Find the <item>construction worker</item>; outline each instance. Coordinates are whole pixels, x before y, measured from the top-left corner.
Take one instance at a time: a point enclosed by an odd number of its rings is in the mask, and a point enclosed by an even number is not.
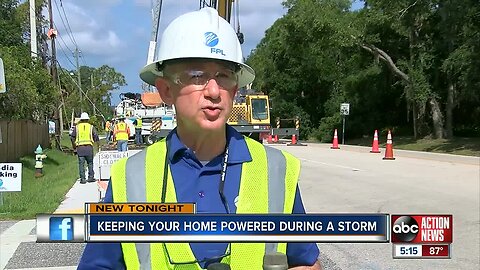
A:
[[[121,152],[128,151],[128,142],[130,131],[129,127],[125,121],[125,116],[122,115],[118,117],[118,121],[115,125],[114,130],[114,138],[117,143],[117,150]]]
[[[110,119],[107,119],[106,123],[105,124],[105,131],[107,135],[106,136],[107,143],[109,143],[110,142],[112,138],[113,128],[112,121],[111,123]]]
[[[135,141],[136,145],[140,145],[143,144],[142,131],[143,122],[142,124],[142,118],[140,115],[136,114],[135,121],[134,119],[133,123],[135,127]]]
[[[95,182],[94,176],[93,163],[93,159],[94,153],[93,146],[94,142],[98,142],[99,140],[98,135],[94,127],[89,122],[89,116],[87,112],[83,112],[78,123],[73,130],[71,136],[75,138],[75,147],[78,158],[79,168],[80,183],[84,184],[87,182]],[[88,168],[88,180],[86,180],[85,173],[85,161],[87,162]]]
[[[160,43],[158,60],[142,69],[139,76],[150,85],[155,85],[165,103],[175,106],[177,117],[177,127],[164,139],[148,147],[139,153],[115,163],[111,170],[111,180],[105,196],[105,202],[195,202],[198,213],[272,213],[301,214],[305,212],[297,183],[300,169],[300,161],[284,151],[265,146],[242,135],[226,124],[233,106],[233,98],[239,87],[243,87],[254,80],[254,71],[242,62],[243,58],[238,39],[230,24],[219,16],[214,8],[205,8],[181,16],[173,21],[165,30]],[[207,268],[209,264],[220,261],[229,263],[232,270],[243,269],[253,270],[262,269],[263,258],[266,251],[279,251],[287,254],[289,266],[293,269],[321,270],[318,260],[319,252],[316,243],[290,243],[286,244],[260,243],[188,243],[178,244],[152,243],[140,246],[134,243],[88,243],[77,269],[198,269]],[[221,45],[217,49],[213,48],[217,43]]]

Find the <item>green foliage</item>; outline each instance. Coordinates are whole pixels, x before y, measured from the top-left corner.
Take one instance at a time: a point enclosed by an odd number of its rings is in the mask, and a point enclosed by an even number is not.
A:
[[[29,44],[30,36],[29,15],[30,9],[28,1],[8,0],[0,0],[0,57],[4,60],[6,81],[8,88],[7,94],[0,94],[0,118],[41,120],[52,117],[56,108],[63,103],[66,122],[68,123],[72,111],[78,116],[82,108],[91,115],[100,127],[103,120],[111,115],[110,106],[110,92],[126,84],[124,76],[111,67],[105,65],[97,68],[81,66],[81,83],[84,94],[81,102],[76,80],[70,75],[71,71],[59,69],[61,90],[53,84],[49,70],[47,52],[42,50],[45,46],[39,46],[39,53],[37,59],[32,59]],[[43,30],[47,23],[42,12],[45,6],[46,0],[36,0],[37,30],[37,40],[40,45],[46,43],[46,37]]]
[[[66,106],[66,114],[69,118],[73,112],[78,117],[82,109],[87,112],[92,116],[96,116],[98,128],[105,119],[111,117],[112,113],[110,108],[111,92],[126,84],[124,76],[113,68],[104,64],[102,67],[96,68],[85,66],[80,67],[82,94],[81,100],[77,80],[76,71],[60,70],[60,82],[62,89]],[[73,77],[70,73],[75,74]]]
[[[34,218],[39,213],[53,213],[59,205],[64,199],[67,192],[73,185],[78,176],[78,164],[76,156],[56,150],[45,150],[47,157],[44,161],[44,169],[43,167],[44,176],[40,178],[35,178],[35,159],[33,155],[28,156],[21,158],[22,168],[22,192],[8,192],[4,193],[4,203],[0,208],[0,213],[7,213],[0,216],[0,219],[25,219]]]
[[[480,125],[477,120],[480,116],[480,61],[480,2],[473,0],[458,1],[450,0],[429,0],[425,1],[407,0],[392,1],[388,0],[376,0],[366,1],[366,7],[357,11],[348,10],[351,1],[337,0],[286,0],[284,5],[288,10],[287,14],[275,22],[255,49],[251,53],[247,62],[255,69],[257,76],[253,87],[269,94],[272,100],[273,116],[288,117],[294,114],[302,114],[302,120],[307,125],[302,125],[303,133],[330,142],[335,128],[340,128],[342,120],[338,110],[342,102],[350,103],[351,113],[346,119],[346,135],[352,137],[371,136],[375,129],[382,131],[393,127],[398,133],[413,135],[413,119],[417,120],[415,130],[419,135],[440,134],[433,128],[448,128],[446,123],[450,121],[454,130],[476,130]],[[389,59],[372,50],[372,46],[379,49],[387,55]],[[431,105],[433,100],[439,103],[439,112]],[[433,120],[433,114],[441,115]]]
[[[0,55],[4,61],[6,82],[8,86],[8,90],[5,94],[0,94],[0,103],[2,106],[0,113],[0,118],[13,119],[25,119],[38,120],[43,119],[51,114],[55,106],[55,100],[58,99],[58,92],[52,84],[48,71],[37,61],[33,61],[30,56],[30,50],[25,46],[12,46],[10,47],[0,47]]]
[[[16,45],[21,43],[22,41],[21,21],[17,17],[16,8],[19,2],[18,0],[0,0],[0,45],[7,46],[11,46]]]
[[[339,126],[340,117],[338,116],[328,116],[330,117],[326,117],[322,118],[321,122],[318,128],[312,134],[315,139],[321,142],[327,143],[328,142],[332,142],[333,136],[333,132],[336,127],[338,128]]]

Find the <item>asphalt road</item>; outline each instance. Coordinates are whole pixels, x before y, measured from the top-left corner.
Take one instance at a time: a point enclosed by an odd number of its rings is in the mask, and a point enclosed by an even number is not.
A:
[[[292,153],[302,160],[302,169],[300,187],[307,213],[377,213],[400,214],[452,214],[454,223],[451,259],[392,259],[392,244],[354,244],[320,243],[321,259],[324,269],[479,269],[480,223],[480,186],[480,158],[401,151],[394,150],[395,160],[382,160],[383,154],[371,154],[368,148],[340,146],[341,150],[332,150],[328,144],[310,144],[306,147],[294,146],[274,146]],[[73,269],[80,257],[85,244],[43,244],[35,243],[35,225],[33,220],[23,224],[8,222],[0,222],[1,243],[3,248],[17,241],[15,250],[6,261],[3,249],[1,256],[6,269]],[[24,227],[22,236],[8,235],[14,226],[20,227]]]
[[[480,206],[479,202],[480,158],[393,150],[396,160],[382,160],[383,154],[371,154],[368,148],[341,146],[341,150],[334,150],[323,144],[311,144],[307,147],[282,147],[302,160],[302,170],[300,184],[303,199],[307,211],[313,213],[377,213],[400,214],[453,214],[453,239],[451,259],[392,259],[392,244],[353,244],[323,243],[319,244],[325,269],[479,269]]]

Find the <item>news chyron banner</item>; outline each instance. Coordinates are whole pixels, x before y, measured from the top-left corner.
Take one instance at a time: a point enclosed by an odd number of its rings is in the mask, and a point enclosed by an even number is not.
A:
[[[195,204],[187,204],[131,203],[127,204],[113,203],[87,203],[84,215],[39,215],[37,219],[37,242],[79,241],[92,242],[332,242],[355,243],[390,243],[390,216],[386,214],[307,214],[303,215],[261,214],[197,214]]]
[[[438,259],[442,258],[447,259],[451,258],[451,249],[450,245],[453,240],[453,215],[416,214],[418,215],[392,215],[391,220],[391,231],[393,247],[393,258],[429,258]]]

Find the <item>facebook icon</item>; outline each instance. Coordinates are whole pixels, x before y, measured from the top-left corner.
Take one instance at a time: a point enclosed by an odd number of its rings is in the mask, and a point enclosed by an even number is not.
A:
[[[49,221],[50,225],[50,240],[62,241],[66,241],[73,240],[73,219],[70,217],[50,217]]]

